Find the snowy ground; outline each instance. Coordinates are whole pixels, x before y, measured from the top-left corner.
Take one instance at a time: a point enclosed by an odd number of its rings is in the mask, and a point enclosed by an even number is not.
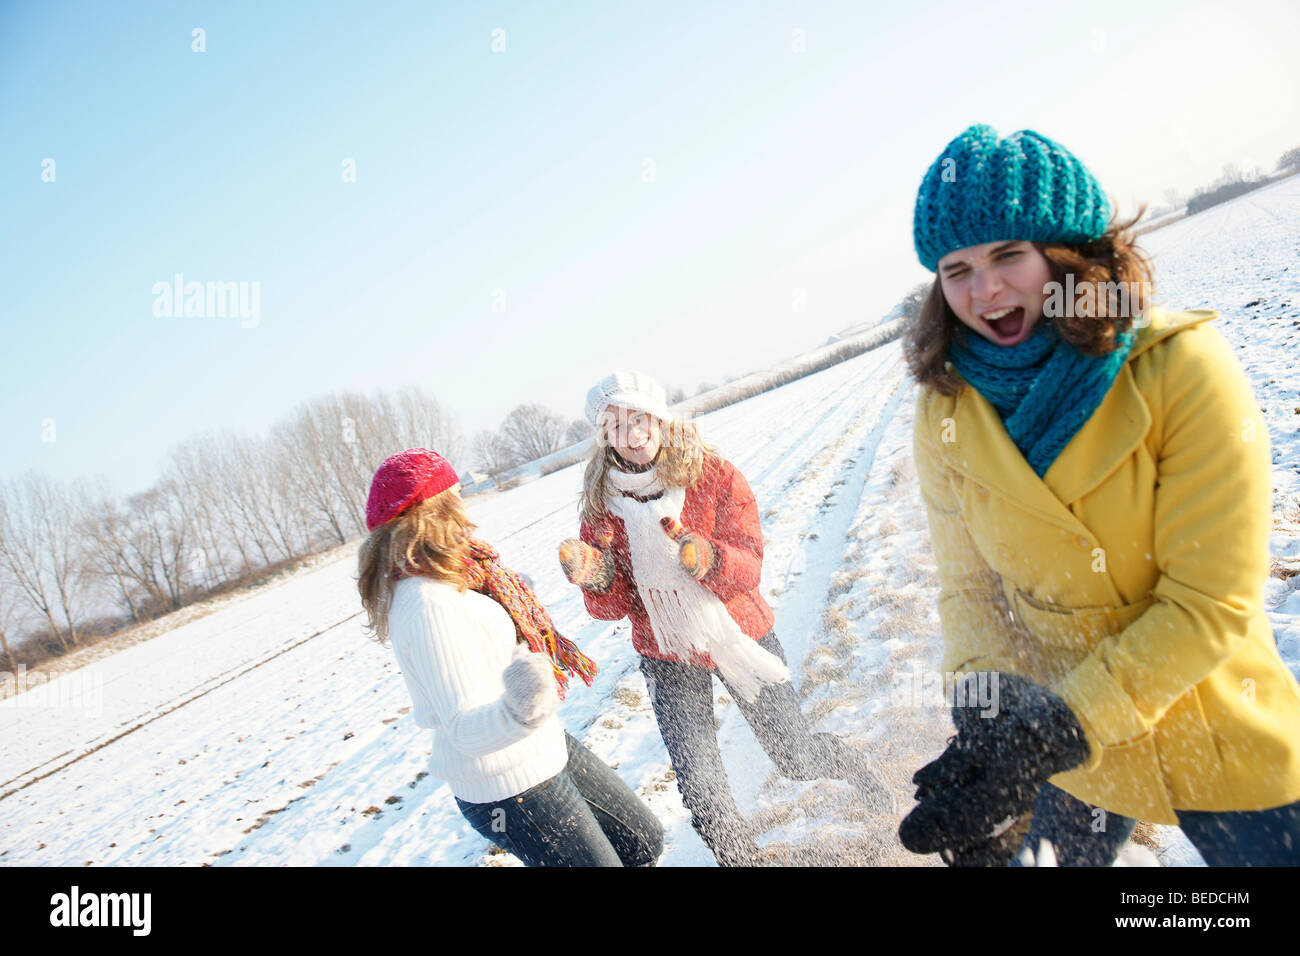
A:
[[[1275,530],[1270,546],[1276,563],[1266,591],[1266,602],[1283,657],[1294,672],[1300,673],[1300,358],[1300,177],[1292,177],[1145,237],[1141,243],[1155,258],[1157,297],[1172,307],[1211,307],[1223,313],[1214,324],[1234,346],[1266,419],[1272,446]]]
[[[353,579],[354,550],[342,548],[335,558],[81,669],[40,691],[0,703],[0,862],[14,864],[517,865],[510,856],[496,853],[462,821],[445,786],[423,774],[429,739],[409,718],[409,700],[390,651],[364,638]],[[767,545],[763,583],[810,720],[874,753],[905,808],[911,772],[941,750],[951,727],[941,706],[899,706],[896,690],[914,668],[939,668],[935,576],[910,455],[912,394],[896,343],[699,420],[708,438],[747,475],[759,500]],[[1275,463],[1278,574],[1269,580],[1268,608],[1284,658],[1300,674],[1300,576],[1287,576],[1288,561],[1300,558],[1300,384],[1295,355],[1300,344],[1300,179],[1291,179],[1145,237],[1164,302],[1173,306],[1209,305],[1225,313],[1216,325],[1237,346],[1269,424]],[[554,546],[575,531],[579,468],[573,467],[501,494],[471,498],[471,515],[508,564],[530,574],[562,631],[577,640],[602,667],[594,687],[574,686],[560,712],[565,725],[643,794],[668,828],[663,865],[711,865],[712,857],[688,825],[646,697],[625,624],[592,621],[559,570]],[[906,854],[896,842],[897,818],[872,817],[839,782],[793,783],[778,777],[735,707],[716,685],[723,756],[740,806],[754,821],[773,863],[933,864]],[[1177,830],[1159,828],[1160,856],[1167,865],[1200,863]],[[65,706],[32,706],[66,681]]]

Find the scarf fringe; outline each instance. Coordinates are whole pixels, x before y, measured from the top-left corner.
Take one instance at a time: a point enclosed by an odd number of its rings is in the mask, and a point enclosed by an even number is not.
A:
[[[720,675],[732,690],[748,702],[756,701],[764,685],[788,682],[792,679],[788,667],[778,658],[741,631],[719,601],[704,604],[691,613],[678,591],[653,588],[638,588],[639,592],[655,626],[655,634],[661,649],[685,661],[700,654],[711,657]]]

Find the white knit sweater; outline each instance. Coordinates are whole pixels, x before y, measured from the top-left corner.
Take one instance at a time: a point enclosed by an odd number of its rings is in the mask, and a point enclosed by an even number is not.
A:
[[[503,673],[511,660],[516,643],[514,624],[506,611],[492,599],[471,590],[459,593],[453,585],[425,577],[405,577],[397,583],[389,616],[390,640],[413,702],[415,724],[433,729],[433,748],[428,771],[448,783],[454,795],[467,802],[486,803],[506,799],[548,779],[563,770],[568,756],[562,726],[554,714],[533,730],[516,722],[505,707]]]

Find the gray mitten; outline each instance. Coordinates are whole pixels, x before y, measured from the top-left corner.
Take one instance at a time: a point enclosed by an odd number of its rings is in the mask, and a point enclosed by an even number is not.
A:
[[[545,655],[531,652],[524,644],[516,645],[513,659],[503,673],[505,707],[514,720],[526,728],[536,728],[554,713],[558,705],[558,694],[553,665]]]

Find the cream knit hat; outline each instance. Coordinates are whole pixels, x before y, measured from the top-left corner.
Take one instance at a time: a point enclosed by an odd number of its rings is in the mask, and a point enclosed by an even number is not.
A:
[[[593,426],[597,426],[606,407],[612,405],[648,413],[663,421],[671,418],[667,403],[666,391],[652,377],[644,373],[632,371],[619,371],[611,374],[592,387],[587,396],[585,409],[587,418]]]

